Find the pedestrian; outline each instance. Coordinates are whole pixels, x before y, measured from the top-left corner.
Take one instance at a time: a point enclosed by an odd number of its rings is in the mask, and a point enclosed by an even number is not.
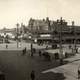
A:
[[[78,53],[78,48],[76,48],[76,53]]]
[[[31,45],[31,52],[33,48],[32,42]]]
[[[48,45],[47,44],[46,49],[48,49]]]
[[[23,55],[26,54],[26,48],[24,48],[23,51],[22,55],[23,53]]]
[[[22,55],[24,55],[24,48],[22,51]]]
[[[60,65],[63,65],[63,59],[60,59]]]
[[[25,46],[24,52],[26,55],[26,48]]]
[[[78,79],[80,79],[80,69],[78,67]]]
[[[69,45],[69,49],[71,49],[71,45]]]
[[[31,80],[35,80],[35,72],[36,71],[32,70],[31,75]]]
[[[39,50],[39,56],[41,56],[41,50]]]
[[[7,50],[8,46],[6,43],[6,48]]]
[[[31,56],[33,56],[33,48],[31,51]]]
[[[31,55],[32,57],[34,52],[33,51],[33,46],[31,42]]]

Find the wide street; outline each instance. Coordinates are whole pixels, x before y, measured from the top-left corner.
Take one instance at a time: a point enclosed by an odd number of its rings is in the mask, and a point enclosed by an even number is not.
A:
[[[0,69],[6,76],[6,80],[30,80],[30,74],[33,69],[36,71],[36,74],[41,72],[37,71],[39,67],[38,64],[40,65],[42,64],[45,63],[45,64],[47,63],[43,62],[43,59],[40,59],[38,55],[35,56],[37,57],[31,57],[29,53],[30,53],[30,43],[26,43],[24,42],[22,43],[20,48],[17,48],[15,41],[14,43],[12,43],[8,44],[8,49],[6,49],[6,44],[0,44]],[[27,49],[27,53],[24,55],[22,55],[22,50],[25,46]],[[36,46],[37,50],[39,48],[43,48],[40,46],[34,45],[35,48]],[[41,64],[40,63],[38,62],[41,62]],[[44,45],[43,47],[45,47]]]
[[[22,47],[17,49],[16,44],[17,43],[12,43],[8,45],[8,49],[6,49],[5,45],[7,44],[0,44],[0,70],[3,71],[6,76],[5,75],[6,79],[7,80],[31,80],[30,78],[30,74],[32,70],[35,70],[36,78],[36,80],[77,80],[77,70],[80,63],[79,58],[80,58],[80,54],[77,54],[77,55],[70,58],[64,60],[65,63],[67,60],[67,64],[65,64],[61,66],[59,62],[59,60],[46,61],[43,56],[40,57],[37,53],[33,55],[35,56],[31,57],[30,54],[30,43],[24,43],[23,41],[22,46]],[[22,50],[25,46],[27,49],[27,53],[24,55],[22,55]],[[44,48],[47,46],[43,45],[45,46],[37,46],[35,43],[34,47],[38,49]]]

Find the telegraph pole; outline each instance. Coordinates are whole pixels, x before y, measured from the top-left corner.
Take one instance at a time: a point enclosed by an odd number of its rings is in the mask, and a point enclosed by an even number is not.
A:
[[[60,31],[59,35],[60,47],[60,64],[63,64],[63,57],[62,44],[62,27],[63,21],[61,16],[60,23]]]
[[[19,23],[16,24],[17,28],[17,49],[19,44],[18,38],[19,30]]]
[[[77,41],[76,36],[77,38],[76,33],[76,29],[74,25],[74,21],[72,21],[73,30],[74,34],[73,32],[74,37],[74,41],[73,45],[74,43],[73,48],[73,52],[75,55],[76,51],[76,39]]]

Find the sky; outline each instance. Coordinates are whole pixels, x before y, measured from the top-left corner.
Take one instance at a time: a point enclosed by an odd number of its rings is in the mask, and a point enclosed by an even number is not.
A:
[[[27,25],[29,20],[31,17],[35,19],[42,19],[48,17],[52,20],[56,20],[61,18],[59,17],[64,17],[62,18],[69,22],[70,25],[72,21],[75,21],[75,25],[80,25],[80,0],[0,0],[0,28],[4,28],[4,27],[8,28],[12,28],[16,27],[17,22],[18,23],[20,24],[22,23],[26,25]]]

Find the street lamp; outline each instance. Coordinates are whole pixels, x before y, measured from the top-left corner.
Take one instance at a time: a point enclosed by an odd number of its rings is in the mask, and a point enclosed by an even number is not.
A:
[[[19,29],[19,23],[16,24],[17,28],[16,30],[17,30],[16,34],[17,32],[17,47],[18,49],[19,42],[18,41]]]
[[[75,38],[77,38],[76,33],[76,29],[74,25],[74,21],[72,21],[73,30],[74,34],[73,32],[75,39],[74,37],[74,41],[73,45],[74,44],[73,49],[74,53],[73,51],[74,55],[76,52],[76,43],[77,39]]]
[[[63,57],[62,44],[62,27],[63,21],[61,16],[60,23],[60,31],[59,35],[60,47],[60,63],[63,64]]]

